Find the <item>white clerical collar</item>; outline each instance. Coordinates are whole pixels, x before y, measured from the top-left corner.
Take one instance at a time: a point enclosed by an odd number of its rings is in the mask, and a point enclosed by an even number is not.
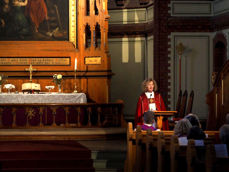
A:
[[[150,98],[154,98],[154,91],[150,92],[145,92],[146,95],[148,99]]]

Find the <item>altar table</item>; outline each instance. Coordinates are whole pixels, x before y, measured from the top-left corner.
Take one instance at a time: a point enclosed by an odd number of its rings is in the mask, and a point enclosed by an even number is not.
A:
[[[29,104],[37,103],[41,104],[46,103],[58,103],[56,104],[63,103],[67,104],[76,103],[87,103],[87,99],[85,94],[83,93],[56,93],[32,94],[28,94],[18,93],[20,94],[12,93],[4,93],[0,94],[0,104],[26,104],[31,103]]]

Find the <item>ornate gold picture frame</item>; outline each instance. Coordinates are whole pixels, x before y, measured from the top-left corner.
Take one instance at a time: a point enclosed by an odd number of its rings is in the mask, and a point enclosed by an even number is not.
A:
[[[76,15],[77,7],[77,1],[73,0],[42,0],[38,1],[28,0],[16,0],[12,1],[2,0],[0,3],[0,40],[3,41],[71,41],[76,47],[77,21]]]

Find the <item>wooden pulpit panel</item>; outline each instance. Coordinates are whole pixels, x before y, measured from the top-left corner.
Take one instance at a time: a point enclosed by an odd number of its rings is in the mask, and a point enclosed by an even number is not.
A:
[[[160,130],[162,128],[162,124],[163,118],[175,116],[176,113],[177,115],[177,111],[154,111],[154,113],[157,119],[157,125]]]
[[[229,113],[229,61],[227,61],[219,73],[218,73],[213,86],[213,89],[207,94],[206,99],[206,103],[208,104],[209,112],[207,124],[207,129],[210,130],[218,130],[225,122],[225,118],[227,113]]]

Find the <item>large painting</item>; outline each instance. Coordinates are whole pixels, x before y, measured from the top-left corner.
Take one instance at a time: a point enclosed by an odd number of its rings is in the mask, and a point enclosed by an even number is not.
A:
[[[15,41],[19,40],[21,41],[25,40],[34,41],[55,41],[57,40],[62,41],[69,40],[69,0],[0,0],[0,41]]]

